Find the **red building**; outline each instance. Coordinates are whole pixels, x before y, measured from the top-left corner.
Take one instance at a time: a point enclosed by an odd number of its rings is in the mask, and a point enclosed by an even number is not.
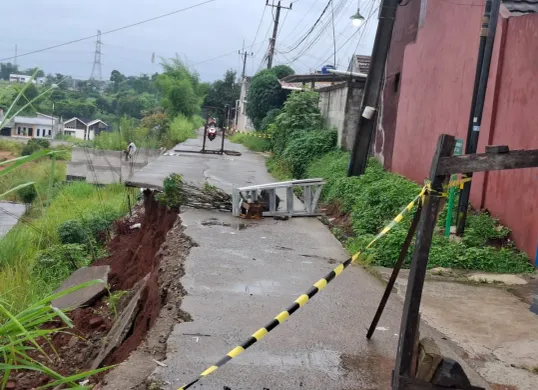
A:
[[[399,7],[389,56],[386,66],[386,77],[374,150],[387,168],[420,183],[427,177],[430,163],[439,134],[447,133],[466,140],[479,42],[480,23],[484,8],[485,0],[412,0],[408,5]],[[512,149],[538,149],[538,13],[538,0],[511,0],[502,3],[489,78],[478,151],[483,153],[486,144],[506,144]],[[535,259],[538,242],[538,169],[519,170],[476,174],[473,180],[471,203],[474,208],[487,209],[505,225],[511,228],[518,247],[526,251],[531,259]]]

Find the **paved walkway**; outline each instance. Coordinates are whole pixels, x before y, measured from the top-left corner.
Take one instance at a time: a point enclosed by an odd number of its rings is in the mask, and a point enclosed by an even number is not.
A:
[[[8,231],[17,223],[19,218],[23,216],[26,210],[24,205],[16,203],[8,202],[0,202],[0,238],[7,234]]]
[[[298,218],[287,221],[264,220],[251,222],[234,218],[230,214],[198,210],[187,210],[180,214],[187,233],[199,246],[192,248],[185,265],[186,274],[181,280],[187,293],[181,308],[192,316],[193,321],[176,325],[168,341],[166,367],[158,367],[151,379],[164,383],[164,389],[176,389],[193,379],[283,310],[316,281],[349,256],[324,225],[316,219]],[[197,384],[194,389],[218,390],[339,389],[388,389],[396,351],[402,306],[400,299],[390,299],[373,340],[367,342],[365,334],[383,291],[383,284],[358,266],[351,266],[315,298],[262,340],[247,351]],[[225,148],[243,152],[241,157],[184,154],[176,156],[162,156],[136,174],[132,181],[161,185],[165,176],[172,172],[181,173],[187,180],[199,182],[207,181],[228,191],[233,187],[274,181],[266,171],[263,157],[232,143]],[[440,336],[424,325],[422,335]],[[191,148],[201,146],[201,139],[187,141]],[[472,380],[478,385],[486,385],[473,375]],[[438,337],[444,350],[447,344]]]

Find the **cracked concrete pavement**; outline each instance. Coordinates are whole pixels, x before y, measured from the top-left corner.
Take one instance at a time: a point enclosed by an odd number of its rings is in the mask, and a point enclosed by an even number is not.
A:
[[[149,381],[161,383],[164,389],[176,389],[193,379],[274,317],[348,255],[326,227],[316,219],[297,218],[286,221],[267,219],[259,221],[242,221],[226,213],[201,210],[184,210],[181,215],[186,232],[199,246],[192,248],[185,262],[185,275],[181,281],[187,293],[181,308],[192,316],[193,321],[176,325],[167,342],[167,367],[157,367]],[[254,346],[197,384],[192,389],[222,390],[335,389],[388,389],[396,351],[403,302],[394,296],[390,299],[373,339],[367,342],[365,335],[384,288],[380,281],[358,266],[351,266],[311,301]],[[235,186],[265,183],[275,181],[266,171],[263,157],[247,150],[242,145],[228,144],[226,148],[243,152],[241,157],[190,154],[164,155],[134,175],[133,181],[161,186],[164,177],[173,172],[182,174],[187,181],[201,183],[205,181],[229,191]],[[435,337],[446,356],[457,358],[459,352],[435,330],[423,324],[420,335]],[[489,387],[465,362],[461,361],[474,385]],[[200,149],[202,141],[198,138],[180,146]]]

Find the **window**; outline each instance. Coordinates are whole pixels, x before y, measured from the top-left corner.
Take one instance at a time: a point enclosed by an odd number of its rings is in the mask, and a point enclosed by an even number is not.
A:
[[[394,77],[394,92],[397,93],[399,92],[400,87],[401,73],[399,72],[397,72]]]
[[[21,135],[21,128],[19,125],[17,132],[18,135]]]
[[[27,135],[27,131],[26,127],[23,127],[23,135],[26,136]]]
[[[40,138],[40,130],[38,127],[37,132],[36,134],[38,138],[39,136]]]
[[[48,133],[49,138],[51,135],[51,131],[49,128]]]

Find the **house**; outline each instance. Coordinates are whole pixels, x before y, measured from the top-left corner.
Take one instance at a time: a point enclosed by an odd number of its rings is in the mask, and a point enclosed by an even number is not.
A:
[[[255,129],[250,119],[246,113],[246,107],[247,101],[246,99],[248,91],[252,78],[253,77],[245,77],[242,82],[240,94],[240,99],[236,103],[236,108],[235,125],[237,130],[242,131],[251,131]]]
[[[31,77],[32,76],[26,75],[14,74],[10,74],[9,79],[10,82],[23,83],[30,81]]]
[[[367,74],[369,70],[371,61],[371,57],[370,56],[360,55],[353,55],[352,59],[348,68],[349,71],[354,73],[358,73]]]
[[[32,76],[28,75],[12,74],[10,74],[9,81],[12,82],[21,83],[25,83],[29,82]],[[44,85],[46,81],[46,77],[38,77],[34,79],[31,81],[35,84]]]
[[[15,116],[12,121],[10,136],[18,138],[44,138],[51,139],[55,136],[55,132],[57,124],[56,120],[53,120],[48,118]]]
[[[63,122],[63,133],[72,137],[85,140],[92,140],[102,131],[106,131],[108,126],[106,123],[99,119],[94,120],[82,119],[75,117]]]
[[[474,0],[457,4],[447,1],[416,0],[398,8],[389,54],[386,65],[384,89],[381,98],[376,135],[373,147],[374,155],[382,161],[386,168],[421,183],[427,175],[439,134],[447,133],[465,141],[467,137],[481,25],[486,0]],[[505,0],[501,5],[490,69],[477,153],[484,153],[486,145],[507,145],[512,149],[538,149],[538,132],[536,128],[536,108],[538,104],[538,79],[536,75],[538,20],[538,0]],[[481,173],[474,174],[471,195],[471,205],[476,209],[486,209],[503,224],[511,228],[516,245],[534,259],[537,253],[538,235],[538,208],[535,203],[538,198],[538,168],[531,169]]]

